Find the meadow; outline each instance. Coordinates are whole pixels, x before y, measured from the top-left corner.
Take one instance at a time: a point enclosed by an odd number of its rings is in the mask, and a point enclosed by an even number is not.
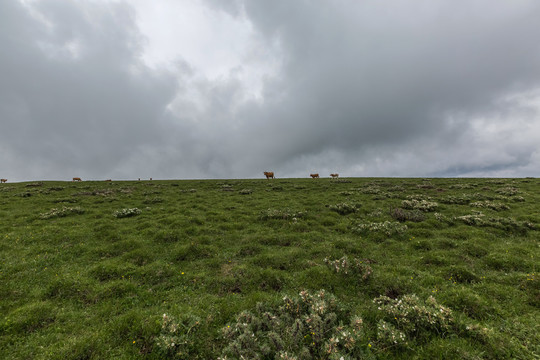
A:
[[[0,359],[507,359],[540,359],[540,232],[540,180],[532,178],[512,179],[436,179],[373,178],[322,179],[226,180],[35,182],[0,184]]]

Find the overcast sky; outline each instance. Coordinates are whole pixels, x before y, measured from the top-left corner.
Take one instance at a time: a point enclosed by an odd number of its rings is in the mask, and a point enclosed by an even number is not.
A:
[[[493,1],[489,0],[229,0],[0,0],[0,177],[11,181],[38,180],[68,180],[75,176],[85,179],[118,179],[259,178],[263,171],[274,171],[277,177],[306,177],[315,171],[325,176],[338,171],[341,176],[498,177],[540,176],[540,0]]]

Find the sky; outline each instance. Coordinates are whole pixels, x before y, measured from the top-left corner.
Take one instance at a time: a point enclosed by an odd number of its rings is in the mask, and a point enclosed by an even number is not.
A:
[[[263,178],[263,171],[274,171],[277,178],[306,177],[315,172],[324,177],[337,172],[343,177],[539,177],[540,169],[540,2],[536,0],[491,1],[487,0],[133,0],[0,0],[0,177],[11,181],[91,179],[174,179]]]

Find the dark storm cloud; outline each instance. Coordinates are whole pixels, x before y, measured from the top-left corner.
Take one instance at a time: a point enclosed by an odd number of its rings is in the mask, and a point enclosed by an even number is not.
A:
[[[171,44],[180,54],[173,68],[148,67],[142,60],[147,40],[137,27],[137,7],[128,2],[42,0],[23,5],[16,1],[0,1],[0,146],[1,176],[7,168],[22,179],[85,177],[162,177],[181,178],[261,176],[264,170],[274,170],[279,177],[336,172],[351,176],[540,176],[540,46],[536,34],[540,34],[540,4],[535,1],[494,2],[486,0],[458,1],[373,1],[205,0],[206,9],[251,24],[252,32],[242,64],[217,77],[210,77],[194,63],[184,61],[182,43]],[[252,77],[262,66],[263,74],[257,83]],[[208,58],[213,58],[212,48],[207,48]]]
[[[6,163],[17,164],[18,176],[24,179],[109,176],[116,174],[119,164],[138,153],[142,147],[160,143],[165,107],[175,94],[176,81],[167,74],[149,71],[139,60],[142,38],[135,25],[133,9],[121,4],[100,5],[88,2],[44,1],[35,3],[32,7],[26,7],[15,1],[2,1],[0,5],[1,22],[0,91],[1,143],[6,144],[3,155]]]
[[[243,12],[269,43],[279,41],[283,62],[281,77],[276,81],[270,81],[266,86],[280,88],[279,93],[285,94],[279,103],[271,103],[248,115],[253,118],[258,118],[271,141],[279,140],[279,148],[264,147],[274,155],[275,167],[292,160],[320,156],[328,150],[336,150],[349,160],[352,154],[357,154],[356,163],[376,165],[365,154],[373,154],[374,148],[381,157],[389,158],[394,151],[414,152],[425,147],[417,142],[435,139],[449,146],[432,149],[444,157],[461,156],[454,148],[471,130],[470,121],[480,113],[497,111],[495,102],[506,95],[540,87],[540,44],[532,34],[540,33],[540,4],[529,1],[494,4],[488,1],[456,2],[450,1],[406,2],[354,1],[292,2],[285,1],[232,1],[222,8],[237,16]],[[406,173],[420,175],[438,172],[424,164]],[[329,159],[323,156],[316,165],[324,166]],[[396,175],[388,164],[386,174]],[[475,144],[468,144],[470,151],[476,152]],[[513,121],[511,117],[492,121]],[[448,167],[448,173],[455,174],[454,167]],[[392,168],[403,170],[400,165]]]

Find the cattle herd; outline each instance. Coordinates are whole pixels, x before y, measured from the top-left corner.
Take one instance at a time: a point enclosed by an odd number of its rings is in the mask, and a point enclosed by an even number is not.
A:
[[[267,179],[275,179],[274,172],[266,172],[265,170],[264,175],[265,175]],[[319,174],[317,173],[315,174],[310,174],[310,175],[313,179],[320,178]],[[73,177],[72,182],[78,181],[79,182],[83,180],[79,177]],[[330,174],[331,178],[335,179],[339,177],[339,174],[335,173],[336,174]],[[8,179],[0,179],[1,184],[2,183],[6,183]],[[110,179],[104,180],[108,182],[113,181]],[[138,180],[140,181],[140,177]],[[149,179],[152,180],[152,178]]]
[[[274,173],[275,172],[266,172],[265,170],[264,174],[268,180],[269,179],[271,178],[273,179],[275,178]],[[319,178],[320,178],[319,174],[317,173],[313,174],[310,174],[310,177],[314,179]],[[331,178],[333,179],[337,179],[339,176],[340,175],[336,173],[334,174],[330,174]]]

